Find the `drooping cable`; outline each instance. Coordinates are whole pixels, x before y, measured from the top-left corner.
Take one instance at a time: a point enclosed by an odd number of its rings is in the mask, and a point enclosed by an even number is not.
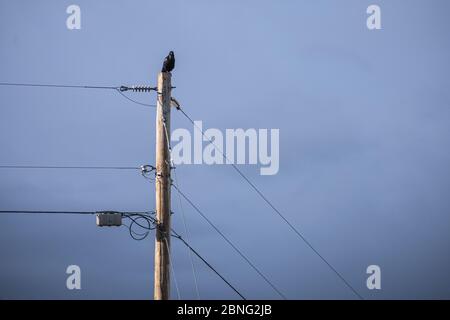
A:
[[[193,125],[196,129],[200,131],[203,137],[213,145],[222,155],[226,161],[226,162],[231,164],[234,169],[256,192],[272,209],[290,228],[322,261],[338,276],[341,280],[356,296],[362,300],[364,299],[356,290],[337,270],[325,257],[321,255],[299,230],[291,223],[255,185],[226,155],[210,138],[206,136],[203,130],[199,128],[189,115],[181,108],[177,108]]]
[[[198,285],[197,276],[193,260],[192,253],[189,249],[188,252],[189,258],[194,281],[194,285],[197,297],[198,300],[200,297]],[[173,161],[171,143],[170,145],[169,135],[165,119],[163,119],[163,124],[165,131],[166,142],[166,146],[169,152],[170,158],[170,164],[168,164],[171,168],[175,168]],[[190,235],[187,226],[186,217],[179,192],[177,193],[178,197],[180,210],[182,214],[182,219],[186,236],[189,242]],[[178,181],[176,171],[177,170],[173,170],[174,176],[175,182],[178,186]]]
[[[250,260],[242,251],[238,249],[234,243],[219,230],[217,226],[202,213],[184,194],[174,182],[172,182],[172,186],[174,186],[178,193],[185,198],[188,202],[213,228],[217,232],[247,263],[253,269],[262,277],[265,282],[269,284],[276,293],[280,295],[283,299],[287,299],[287,297],[267,278]],[[171,149],[167,127],[164,119],[162,120],[165,131],[166,143],[167,148],[169,152],[170,158],[171,163],[167,165],[172,166],[173,162],[171,153]]]
[[[281,297],[284,299],[288,298],[268,279],[242,251],[226,236],[196,205],[179,189],[179,187],[172,183],[172,186],[179,191],[180,194],[191,206],[220,236],[244,259],[251,268],[255,270],[258,275]]]
[[[170,247],[168,243],[168,240],[165,234],[163,236],[164,242],[166,246],[168,253],[169,259],[169,263],[174,280],[174,282],[177,294],[178,300],[181,300],[181,296],[177,279],[175,272],[175,269],[173,263],[173,258]]]

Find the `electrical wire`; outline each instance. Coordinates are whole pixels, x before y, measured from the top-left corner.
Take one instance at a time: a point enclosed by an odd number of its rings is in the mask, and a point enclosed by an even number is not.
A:
[[[169,263],[171,267],[172,271],[172,273],[174,276],[176,291],[177,289],[178,300],[180,300],[180,294],[178,285],[177,280],[175,275],[175,271],[172,262],[171,250],[170,250],[166,234],[161,230],[165,244],[169,254]],[[171,169],[172,165],[171,147],[168,139],[168,133],[166,125],[165,118],[163,121],[163,125],[165,129],[165,136],[166,146],[169,151],[170,159],[170,163],[165,162],[169,166],[169,170]]]
[[[191,202],[180,190],[176,183],[171,182],[177,191],[179,195],[183,196],[209,224],[222,236],[242,258],[266,281],[283,299],[287,299],[285,295],[262,273],[249,259],[249,258],[242,253],[219,229]],[[167,127],[164,118],[163,120],[163,125],[165,129],[166,143],[169,152],[171,164],[173,163],[169,138]]]
[[[5,86],[28,87],[38,87],[57,88],[61,88],[84,89],[101,89],[114,90],[118,93],[123,97],[133,103],[143,106],[155,108],[156,105],[142,103],[130,98],[122,92],[123,88],[128,88],[124,86],[119,87],[117,86],[101,86],[79,85],[74,85],[52,84],[38,84],[24,83],[20,83],[0,82],[0,86]],[[128,89],[134,90],[134,87]],[[137,86],[136,89],[140,89]]]
[[[284,299],[287,300],[287,297],[267,278],[251,261],[241,250],[237,248],[235,244],[227,237],[220,230],[193,202],[179,189],[179,187],[172,183],[172,186],[177,189],[181,196],[200,214],[202,218],[206,220],[209,225],[233,248],[247,263],[250,267],[256,271],[265,282],[271,286],[274,291]]]
[[[147,232],[143,233],[139,233],[130,229],[132,228],[131,224],[129,225],[122,221],[122,225],[126,226],[129,229],[130,235],[134,240],[143,240],[140,238],[145,237],[146,237],[148,233]]]
[[[125,167],[117,166],[44,166],[24,165],[0,165],[0,169],[82,169],[103,170],[139,170],[142,168],[140,167],[131,167],[123,166]]]
[[[182,202],[181,195],[177,191],[178,201],[179,199],[178,204],[180,208],[184,229],[184,230],[186,234],[187,241],[189,241],[190,237],[190,233],[188,229],[186,220],[186,216]],[[192,271],[193,275],[194,283],[195,288],[198,301],[200,299],[200,295],[198,285],[197,275],[193,260],[192,251],[188,250],[189,257]],[[176,184],[179,185],[177,177],[176,170],[174,170],[174,179]]]
[[[170,158],[170,162],[169,166],[173,166],[173,162],[172,153],[171,145],[169,140],[169,136],[167,128],[165,118],[163,121],[163,126],[165,130],[165,138],[167,148],[169,152]]]
[[[22,83],[18,83],[2,82],[1,81],[0,86],[9,86],[30,87],[42,87],[63,88],[67,88],[88,89],[111,89],[115,90],[120,88],[113,86],[99,86],[79,85],[73,85],[53,84],[38,84]]]
[[[166,246],[168,253],[169,261],[169,265],[170,265],[174,280],[174,282],[177,294],[178,300],[181,300],[181,296],[177,279],[173,263],[173,257],[171,252],[170,247],[168,243],[168,239],[167,239],[166,235],[163,235],[164,242]]]
[[[5,214],[21,214],[19,213],[28,214],[87,214],[87,215],[91,214],[95,214],[98,212],[92,211],[55,211],[35,210],[1,210],[0,213]]]
[[[137,225],[147,230],[153,230],[156,228],[150,225],[157,225],[157,220],[151,216],[152,212],[146,211],[126,211],[124,212],[116,212],[121,213],[123,217],[128,218]],[[0,210],[0,214],[69,214],[92,215],[106,211],[64,211],[28,210]],[[180,240],[186,246],[209,268],[215,273],[234,291],[243,299],[245,300],[245,297],[228,281],[201,255],[191,246],[172,228],[171,230],[173,234],[173,236]],[[148,221],[148,226],[144,226],[135,219],[131,217],[138,216],[143,218]],[[131,227],[125,224],[123,224],[129,228]],[[130,234],[132,233],[130,230]]]
[[[141,102],[135,101],[137,100],[132,99],[126,95],[118,89],[117,92],[122,96],[128,100],[136,104],[147,107],[156,108],[156,105],[150,104],[146,104]]]
[[[150,165],[144,165],[140,167],[141,171],[141,175],[146,179],[152,182],[155,182],[155,178],[150,177],[150,173],[156,170],[156,168],[154,166]]]
[[[246,298],[223,276],[197,251],[185,240],[181,237],[182,236],[173,229],[175,228],[171,228],[172,236],[178,239],[191,251],[209,268],[217,275],[235,292],[244,300],[246,300]],[[155,227],[152,228],[152,230],[155,229],[158,224],[158,222],[156,218],[152,216],[147,212],[145,213],[134,213],[135,215],[139,215],[150,221]],[[143,226],[141,226],[145,229],[147,227]],[[163,232],[163,236],[165,237],[166,236]]]
[[[76,211],[44,210],[0,210],[0,214],[60,214],[77,215],[75,214],[84,215],[92,215],[96,214],[109,212],[120,213],[123,215],[133,215],[131,214],[140,215],[144,215],[148,214],[148,211],[137,212],[135,211],[130,212],[124,211],[126,212],[110,211]]]
[[[126,211],[124,212],[117,212],[122,214],[122,216],[131,220],[132,222],[146,230],[153,230],[156,228],[150,225],[157,225],[157,220],[152,216],[152,212],[146,211]],[[171,229],[174,237],[178,239],[190,250],[210,269],[217,275],[235,292],[243,299],[245,300],[245,297],[223,276],[201,255],[172,228]],[[0,210],[0,214],[69,214],[92,215],[106,211],[59,211],[55,210],[51,211],[47,210]],[[142,225],[137,220],[133,218],[135,216],[141,217],[148,222],[147,226]],[[130,235],[137,240],[142,240],[134,237],[132,233],[140,235],[131,229],[133,227],[122,223],[122,224],[130,229]],[[148,232],[144,234],[147,236]]]
[[[138,214],[135,213],[131,214],[123,214],[122,216],[131,220],[131,224],[128,227],[130,235],[133,239],[139,241],[145,239],[148,235],[150,230],[151,230],[155,229],[151,227],[151,224],[149,220],[145,218],[143,214]],[[147,231],[143,233],[138,233],[134,231],[133,230],[133,226],[136,225]],[[147,226],[141,225],[138,221],[140,220],[138,219],[143,219],[147,222]],[[137,218],[133,218],[133,216],[137,216]]]
[[[223,156],[227,163],[230,163],[235,170],[256,192],[291,229],[329,268],[340,278],[343,282],[356,296],[362,300],[364,299],[356,290],[331,264],[328,260],[323,257],[297,228],[275,207],[272,203],[241,170],[237,167],[213,141],[207,137],[202,129],[198,127],[189,115],[181,108],[177,108],[193,125],[196,129],[200,131],[203,137],[209,141]]]
[[[210,264],[193,248],[178,234],[172,229],[173,234],[172,236],[178,239],[190,250],[207,266],[221,278],[226,284],[244,300],[246,300],[246,298],[228,281]]]
[[[345,279],[312,245],[305,237],[273,204],[239,168],[229,160],[222,150],[211,140],[203,132],[187,114],[181,108],[177,108],[202,134],[207,140],[215,146],[215,147],[240,175],[274,211],[297,235],[340,279],[361,299],[364,299]],[[127,96],[120,91],[120,87],[114,86],[98,86],[76,85],[46,84],[14,83],[1,82],[0,86],[40,87],[67,88],[90,89],[103,89],[114,90],[128,100],[136,104],[148,107],[156,107],[155,105],[151,105],[139,102],[132,99]],[[130,167],[126,168],[100,167],[55,167],[35,166],[37,167],[29,166],[0,166],[0,168],[9,168],[26,169],[30,168],[51,169],[140,169]],[[78,214],[81,212],[66,212],[70,214]]]
[[[195,291],[196,291],[197,299],[200,299],[197,277],[194,264],[193,261],[192,253],[189,249],[188,252],[192,271],[193,275]],[[172,154],[172,150],[169,138],[169,135],[165,119],[163,119],[163,127],[164,125],[166,140],[165,138],[167,149],[169,150],[170,160],[170,166],[174,168]],[[188,242],[190,237],[186,221],[186,217],[179,192],[177,192],[179,203],[180,210],[182,214],[182,217],[184,228]],[[176,184],[178,185],[178,181],[177,177],[176,170],[173,171],[174,175],[174,179]]]

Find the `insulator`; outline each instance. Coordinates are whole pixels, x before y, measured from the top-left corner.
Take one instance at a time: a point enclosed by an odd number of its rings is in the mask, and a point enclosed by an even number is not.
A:
[[[155,87],[143,86],[133,86],[129,89],[135,92],[145,92],[156,91],[156,89]]]
[[[144,173],[149,173],[157,168],[153,167],[155,166],[149,165],[142,165],[141,168],[141,172]]]

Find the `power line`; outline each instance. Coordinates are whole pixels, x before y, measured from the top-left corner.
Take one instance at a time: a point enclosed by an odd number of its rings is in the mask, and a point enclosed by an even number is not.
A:
[[[191,267],[193,275],[194,283],[195,288],[197,296],[197,299],[200,299],[199,288],[198,289],[197,277],[191,251],[188,251]],[[164,118],[163,124],[165,131],[166,141],[166,145],[169,151],[170,159],[170,163],[169,165],[174,168],[172,154],[172,150],[171,145],[169,140],[169,136],[165,120]],[[178,196],[180,211],[181,209],[183,223],[185,232],[187,237],[189,242],[189,240],[190,236],[188,230],[186,220],[184,209],[179,192],[178,191]],[[177,177],[176,170],[173,171],[174,175],[174,179],[177,186],[178,185],[178,181]]]
[[[177,192],[179,202],[179,206],[182,214],[181,214],[183,222],[185,234],[189,242],[190,234],[187,225],[185,211],[184,213],[184,208],[182,202],[181,196],[179,192]],[[195,289],[196,291],[197,299],[200,299],[200,295],[198,285],[197,276],[195,268],[191,251],[189,249],[189,252],[188,250],[191,267],[191,268],[193,275]],[[177,186],[179,184],[178,181],[177,177],[176,170],[174,170],[174,180]]]
[[[212,144],[232,166],[238,173],[257,193],[273,210],[296,234],[339,278],[360,298],[364,299],[345,279],[311,244],[305,237],[273,204],[256,186],[235,164],[231,162],[221,149],[211,140],[203,132],[187,114],[181,108],[177,108],[202,134]],[[119,87],[115,86],[100,86],[78,85],[50,84],[13,83],[9,82],[1,82],[0,86],[38,87],[65,88],[88,89],[99,89],[114,90],[128,100],[136,104],[149,107],[155,107],[155,105],[150,105],[136,101],[123,94],[123,88],[131,89],[124,86]],[[67,167],[45,166],[0,166],[0,168],[27,169],[109,169],[141,169],[138,167]]]
[[[95,214],[97,212],[91,211],[52,211],[32,210],[2,210],[0,213],[5,214],[54,214],[87,214],[87,215],[91,214]]]
[[[92,170],[139,170],[143,169],[141,167],[123,166],[46,166],[24,165],[0,165],[0,169],[80,169],[85,170],[83,169]]]
[[[132,99],[119,90],[117,90],[118,93],[125,98],[130,101],[136,104],[147,107],[156,108],[156,105],[152,104],[146,104],[141,102],[135,101],[137,100]]]
[[[80,85],[76,85],[54,84],[39,84],[23,83],[19,83],[1,82],[0,86],[25,87],[36,87],[59,88],[84,89],[99,89],[114,90],[118,93],[123,97],[133,103],[143,106],[155,108],[157,106],[155,105],[142,103],[132,99],[123,93],[123,91],[127,91],[129,90],[137,92],[149,92],[154,90],[155,88],[148,87],[142,86],[134,86],[130,87],[124,86],[102,86]]]
[[[199,258],[214,272],[234,291],[235,292],[244,300],[246,300],[246,298],[228,281],[211,265],[194,249],[178,234],[172,229],[172,231],[174,234],[173,236],[181,241],[186,246]]]
[[[164,241],[169,254],[168,255],[169,259],[169,263],[171,267],[171,269],[174,279],[175,286],[177,294],[178,300],[181,300],[181,296],[177,279],[174,266],[172,253],[169,246],[168,241],[166,236],[164,236]]]
[[[113,90],[120,89],[120,88],[116,86],[100,86],[80,85],[74,85],[54,84],[40,84],[22,83],[18,83],[2,82],[1,81],[0,86],[8,86],[29,87],[41,87],[62,88],[67,88],[88,89],[115,89]]]
[[[172,186],[174,186],[177,191],[179,196],[181,195],[185,200],[189,202],[192,207],[205,219],[222,237],[251,267],[273,288],[283,299],[287,299],[285,295],[262,273],[250,260],[247,256],[242,253],[218,228],[200,211],[184,193],[182,193],[177,184],[177,181],[172,182]],[[172,158],[172,150],[170,144],[168,132],[166,124],[164,118],[163,124],[165,131],[165,137],[166,145],[169,151],[170,159],[171,163],[166,163],[170,166],[172,166],[173,159]]]
[[[190,199],[174,184],[172,184],[182,197],[197,211],[218,234],[238,253],[249,265],[252,268],[261,276],[265,282],[271,286],[274,291],[280,295],[283,299],[287,299],[287,297],[267,278],[250,260],[242,251],[235,246],[231,240],[223,234],[220,230]]]
[[[199,253],[178,233],[171,227],[172,236],[178,239],[193,253],[209,268],[217,275],[235,292],[244,300],[247,299],[223,276]],[[158,222],[156,218],[153,217],[147,213],[139,214],[141,213],[136,213],[133,215],[138,215],[154,224],[156,226],[158,226]],[[144,229],[151,230],[155,229],[155,227],[152,228],[143,226],[136,222],[136,224]],[[162,234],[166,237],[165,233]]]
[[[205,134],[202,129],[198,127],[192,119],[185,113],[183,109],[179,108],[177,109],[193,124],[195,128],[201,132],[202,136],[208,140],[223,156],[227,163],[230,163],[235,170],[257,193],[273,210],[291,229],[329,268],[336,274],[353,293],[361,299],[364,299],[336,269],[319,253],[305,237],[271,202],[241,170],[231,161],[228,158],[222,150],[210,139]]]
[[[99,213],[103,213],[107,211],[69,211],[47,210],[0,210],[0,214],[60,214],[77,215],[75,214],[84,215],[91,215]],[[137,214],[146,214],[149,212],[145,211],[139,212],[134,211],[130,212],[116,212],[124,215]]]
[[[0,214],[51,214],[90,215],[104,212],[106,211],[59,211],[55,210],[51,211],[45,210],[0,210]],[[203,263],[215,273],[234,291],[243,299],[245,300],[245,297],[228,281],[191,246],[172,228],[173,236],[182,241],[184,245],[188,247],[196,256],[200,258]],[[134,219],[130,217],[134,216],[138,216],[154,224],[157,224],[157,220],[151,216],[149,211],[127,211],[123,212],[116,212],[121,213],[124,217],[128,218],[138,225],[144,229],[149,230],[154,230],[150,225],[147,227],[140,224]],[[132,232],[130,228],[130,233]]]

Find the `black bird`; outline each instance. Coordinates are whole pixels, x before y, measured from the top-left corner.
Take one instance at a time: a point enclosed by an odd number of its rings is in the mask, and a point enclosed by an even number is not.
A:
[[[161,72],[170,72],[174,69],[175,65],[175,59],[174,52],[172,51],[170,51],[168,56],[165,58]]]

